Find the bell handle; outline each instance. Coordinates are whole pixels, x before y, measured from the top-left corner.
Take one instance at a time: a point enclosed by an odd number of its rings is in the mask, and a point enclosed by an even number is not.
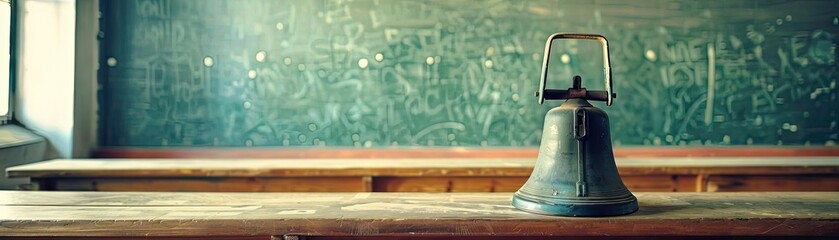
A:
[[[612,89],[610,58],[608,45],[608,41],[604,36],[595,34],[562,33],[555,33],[548,37],[546,45],[543,59],[539,90],[537,94],[539,104],[543,104],[545,99],[546,99],[545,92],[550,54],[553,40],[558,39],[586,39],[599,41],[602,47],[603,56],[604,76],[606,88],[605,96],[597,96],[597,100],[605,100],[607,106],[611,106],[614,96]]]

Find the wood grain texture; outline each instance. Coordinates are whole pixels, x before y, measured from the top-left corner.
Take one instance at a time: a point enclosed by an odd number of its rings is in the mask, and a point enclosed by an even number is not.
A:
[[[623,182],[630,191],[657,192],[675,192],[679,190],[679,186],[677,176],[665,175],[652,175],[642,176],[640,175],[636,176],[628,176],[622,177]],[[694,189],[690,189],[687,191],[694,191]],[[682,189],[683,191],[687,189]]]
[[[39,179],[42,188],[46,189],[76,191],[139,191],[162,192],[172,191],[183,192],[316,192],[365,192],[369,188],[362,177],[302,177],[280,178],[255,178],[251,177],[245,178],[147,178],[142,176],[133,178],[77,178],[55,179]]]
[[[372,177],[259,177],[173,178],[149,178],[143,177],[127,178],[123,177],[117,178],[98,177],[86,178],[35,178],[39,190],[82,191],[137,191],[160,192],[174,191],[181,192],[379,192],[515,192],[527,181],[527,177]],[[697,175],[631,175],[622,177],[624,183],[631,191],[652,192],[689,192],[706,191],[697,182]],[[775,182],[792,181],[794,182],[784,182],[783,186],[794,186],[797,178],[780,178]],[[821,191],[839,190],[839,186],[821,184]],[[756,191],[752,188],[737,188],[729,187],[726,191]],[[729,182],[734,181],[741,184],[749,178],[728,178]],[[757,190],[766,191],[773,188],[771,184]],[[775,191],[792,191],[797,189],[785,187]],[[802,188],[797,191],[805,191],[812,188]]]
[[[516,239],[539,240],[705,240],[709,239],[724,240],[789,240],[790,236],[765,236],[753,237],[747,236],[725,237],[710,237],[706,236],[698,237],[672,236],[636,237],[620,236],[606,237],[597,237],[585,236],[581,237],[569,236],[529,236],[525,237],[505,236],[449,236],[419,237],[401,236],[391,237],[325,237],[315,236],[309,237],[301,236],[299,240],[507,240]],[[827,237],[813,237],[797,236],[793,239],[800,240],[832,240],[835,238]],[[271,240],[284,240],[279,237]]]
[[[516,192],[527,181],[528,177],[378,177],[374,179],[373,192]],[[630,191],[637,192],[693,192],[697,191],[695,180],[695,176],[689,175],[631,175],[621,177],[624,183]]]
[[[407,177],[428,176],[467,176],[471,177],[490,176],[526,177],[530,175],[536,158],[504,158],[470,159],[464,158],[430,159],[390,158],[388,159],[153,159],[58,159],[8,168],[7,172],[10,177],[60,178],[77,177],[120,177],[127,176],[140,177],[289,177],[336,176],[403,176]],[[698,158],[642,158],[621,158],[615,159],[621,175],[667,175],[732,174],[748,175],[759,174],[839,174],[839,157],[742,157]]]
[[[528,177],[380,177],[375,179],[373,187],[373,192],[515,192],[527,181]]]
[[[327,148],[309,147],[202,147],[175,148],[155,147],[101,147],[93,152],[93,157],[102,158],[535,158],[538,153],[538,148],[488,148],[466,147],[425,148],[385,148],[367,149],[332,147]],[[739,146],[735,147],[618,147],[613,150],[616,157],[776,157],[829,156],[839,156],[839,147],[794,147],[772,146],[752,146],[748,147]]]
[[[797,175],[793,176],[761,175],[720,175],[718,176],[709,176],[707,184],[708,191],[719,192],[759,191],[835,191],[839,190],[839,179],[834,175]]]
[[[50,192],[0,191],[0,236],[109,237],[210,236],[265,236],[291,234],[310,236],[572,236],[604,237],[609,236],[814,236],[839,237],[839,192],[822,193],[802,192],[788,193],[636,193],[641,208],[638,212],[624,216],[600,218],[576,218],[547,216],[525,213],[510,206],[510,193],[222,193]]]
[[[8,175],[12,177],[30,177],[41,190],[153,191],[222,192],[446,192],[515,192],[530,176],[535,160],[526,158],[471,159],[467,158],[433,159],[400,158],[396,159],[59,159],[8,168]],[[633,191],[667,192],[680,191],[804,191],[811,189],[822,191],[839,191],[839,157],[721,157],[717,158],[618,158],[616,161],[625,184]]]

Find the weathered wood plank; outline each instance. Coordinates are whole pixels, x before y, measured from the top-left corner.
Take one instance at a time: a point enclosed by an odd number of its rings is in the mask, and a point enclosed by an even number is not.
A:
[[[77,178],[45,179],[40,181],[46,182],[46,190],[85,191],[138,191],[161,192],[173,191],[180,192],[303,192],[362,192],[369,188],[364,181],[364,177],[300,177],[278,178],[255,178],[251,177],[243,178],[147,178],[140,175],[135,178]]]
[[[7,192],[0,192],[0,236],[60,236],[71,237],[88,236],[244,236],[296,234],[322,236],[586,236],[839,236],[839,192],[819,193],[807,192],[785,193],[638,193],[640,211],[629,215],[603,218],[576,218],[547,216],[525,213],[510,206],[511,193],[459,193],[455,194],[409,193],[192,193],[84,192]]]
[[[374,181],[374,191],[377,192],[515,192],[527,181],[528,177],[377,177]],[[631,175],[622,177],[623,182],[631,191],[646,192],[668,192],[685,191],[692,192],[696,191],[695,176],[681,175],[676,176],[668,175]]]
[[[527,181],[528,177],[379,177],[375,178],[373,188],[374,192],[515,192]]]
[[[103,177],[77,178],[35,178],[39,190],[86,191],[139,191],[162,192],[172,191],[193,192],[371,192],[515,192],[526,182],[527,177],[371,177],[224,177],[182,177],[178,178],[166,177],[151,178],[138,176],[113,178]],[[632,192],[691,192],[718,191],[725,192],[750,191],[839,191],[839,175],[817,175],[715,175],[711,176],[695,175],[630,175],[621,177],[624,183]]]
[[[531,158],[461,159],[454,159],[246,159],[59,159],[13,167],[6,170],[10,177],[60,178],[65,177],[119,177],[123,176],[164,177],[244,177],[347,176],[468,176],[472,177],[489,176],[528,177],[536,160]],[[729,157],[727,158],[620,158],[616,160],[621,176],[638,175],[682,175],[715,174],[760,175],[773,174],[839,174],[839,157],[767,157],[753,158]]]
[[[716,176],[709,176],[707,185],[708,191],[730,192],[741,191],[835,191],[839,190],[839,179],[834,175],[797,175],[793,176],[763,175],[718,175]]]
[[[376,148],[368,149],[329,147],[327,151],[318,147],[252,147],[248,148],[236,147],[200,147],[178,148],[152,147],[101,147],[94,152],[93,156],[99,158],[272,158],[420,158],[535,158],[538,153],[538,148],[500,148],[456,147],[434,148]],[[727,147],[723,146],[712,147],[708,146],[698,147],[668,147],[657,146],[653,147],[618,147],[614,149],[615,156],[620,158],[625,157],[791,157],[814,156],[839,156],[839,148],[833,147],[746,146]]]
[[[649,175],[645,176],[639,175],[632,175],[628,176],[622,177],[623,182],[630,191],[659,192],[674,192],[678,190],[679,186],[677,176],[665,175]]]

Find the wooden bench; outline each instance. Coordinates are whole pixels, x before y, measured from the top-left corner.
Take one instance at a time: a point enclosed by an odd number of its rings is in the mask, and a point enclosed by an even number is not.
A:
[[[379,159],[75,159],[59,159],[13,167],[6,170],[9,177],[31,177],[33,189],[48,190],[150,191],[249,192],[509,192],[516,191],[528,178],[536,161],[532,158],[476,159],[472,158],[444,159]],[[620,173],[626,185],[633,191],[653,192],[758,191],[839,191],[839,157],[733,157],[691,158],[669,157],[639,158],[617,158]]]
[[[818,238],[826,239],[839,237],[839,192],[753,193],[637,193],[640,210],[630,215],[598,218],[577,218],[537,215],[519,211],[510,205],[511,193],[271,193],[71,192],[0,191],[0,237],[29,238],[57,237],[81,239],[99,237],[110,239],[135,239],[151,237],[157,239],[290,239],[405,239],[435,237],[446,239],[555,239],[561,237],[591,239],[683,238],[687,236],[702,237],[722,237],[733,239],[793,237],[797,239]]]

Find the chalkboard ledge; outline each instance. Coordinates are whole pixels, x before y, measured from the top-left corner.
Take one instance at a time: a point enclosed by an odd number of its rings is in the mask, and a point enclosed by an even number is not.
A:
[[[466,147],[434,148],[370,148],[314,147],[99,147],[92,155],[97,158],[531,158],[535,158],[538,153],[538,148],[518,148],[506,147],[490,148]],[[803,147],[757,146],[716,146],[712,147],[619,147],[614,149],[615,157],[790,157],[821,156],[839,156],[839,147]]]

